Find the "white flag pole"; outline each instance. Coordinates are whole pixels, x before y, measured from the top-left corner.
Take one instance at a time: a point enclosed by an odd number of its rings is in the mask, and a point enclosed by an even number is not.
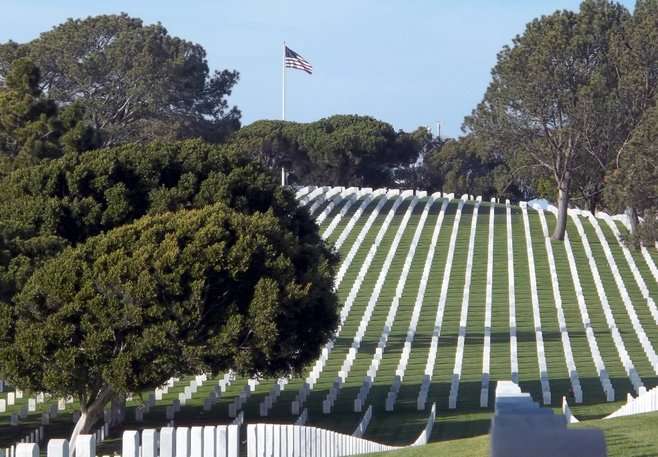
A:
[[[284,40],[283,45],[282,68],[282,120],[285,120],[285,97],[286,77],[286,68],[285,64],[286,54],[286,44]]]

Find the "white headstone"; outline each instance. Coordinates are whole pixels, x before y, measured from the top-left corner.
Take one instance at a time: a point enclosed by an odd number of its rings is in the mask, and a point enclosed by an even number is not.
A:
[[[127,430],[123,432],[122,439],[122,457],[139,457],[139,444],[140,444],[138,432],[133,430]]]
[[[7,403],[5,399],[0,399],[0,413],[2,413],[6,412]]]
[[[69,457],[69,442],[65,439],[50,439],[47,445],[47,457]]]
[[[7,393],[7,404],[10,406],[14,405],[16,396],[15,397],[15,392],[11,392]]]
[[[158,457],[157,450],[157,431],[154,429],[143,429],[142,434],[141,457]]]
[[[224,425],[216,426],[216,457],[228,457],[228,427]]]
[[[28,411],[31,412],[35,412],[36,410],[36,408],[37,402],[35,398],[29,398],[28,401]]]
[[[190,457],[203,457],[204,444],[203,443],[203,427],[199,426],[195,426],[190,428]]]
[[[16,457],[39,457],[39,448],[37,444],[31,443],[20,443],[16,448],[16,454],[15,452]]]
[[[240,444],[239,437],[239,425],[228,425],[228,457],[238,457],[239,455]]]
[[[203,457],[216,457],[216,441],[215,443],[216,435],[216,426],[203,426]]]
[[[96,436],[89,434],[82,434],[78,436],[76,444],[76,457],[96,457]]]
[[[175,431],[173,427],[164,427],[160,429],[160,442],[159,457],[175,457],[176,443],[176,436]]]
[[[176,437],[175,441],[176,449],[175,457],[190,457],[190,432],[189,428],[185,427],[176,427]]]
[[[256,425],[250,423],[247,427],[247,456],[252,457],[257,456],[257,434]]]

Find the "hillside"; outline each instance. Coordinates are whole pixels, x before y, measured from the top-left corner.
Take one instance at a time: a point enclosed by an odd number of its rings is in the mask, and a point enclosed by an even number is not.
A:
[[[434,401],[439,411],[431,440],[446,440],[486,434],[496,379],[514,379],[539,402],[559,408],[563,396],[573,392],[572,410],[580,419],[599,418],[617,409],[630,393],[657,385],[658,312],[654,300],[658,299],[658,253],[651,251],[626,250],[617,237],[627,232],[621,220],[573,213],[568,226],[568,242],[549,242],[546,237],[556,222],[553,212],[500,203],[454,198],[431,198],[423,193],[360,191],[356,189],[299,189],[298,198],[317,220],[324,238],[340,253],[342,263],[335,282],[342,305],[342,324],[335,340],[303,378],[251,381],[226,375],[204,381],[190,390],[191,377],[171,381],[172,386],[145,411],[141,422],[136,421],[137,396],[128,402],[125,426],[164,425],[167,409],[187,386],[191,397],[175,416],[176,425],[199,423],[228,423],[241,410],[247,423],[261,420],[293,423],[305,409],[309,424],[352,433],[368,405],[372,405],[374,414],[364,437],[385,443],[406,444],[418,435]],[[47,405],[57,405],[56,399],[41,403],[13,428],[9,416],[27,405],[27,394],[0,415],[1,444],[11,443],[39,425]],[[46,426],[48,437],[65,436],[72,425],[70,404],[66,410]]]

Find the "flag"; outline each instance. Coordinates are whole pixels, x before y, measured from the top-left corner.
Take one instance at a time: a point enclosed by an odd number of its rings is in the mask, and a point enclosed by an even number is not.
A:
[[[308,74],[312,74],[312,65],[301,56],[294,51],[285,46],[285,68],[292,68],[302,70],[308,73]]]

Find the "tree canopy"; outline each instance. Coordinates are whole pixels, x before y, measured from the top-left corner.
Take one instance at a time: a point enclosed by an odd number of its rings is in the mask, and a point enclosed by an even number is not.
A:
[[[466,127],[478,135],[489,138],[506,156],[511,168],[532,167],[536,177],[552,179],[558,195],[558,221],[553,235],[553,239],[563,239],[565,230],[567,209],[578,173],[583,169],[592,167],[592,163],[601,165],[599,181],[604,173],[612,150],[620,145],[619,140],[625,134],[620,127],[612,130],[613,139],[601,132],[610,128],[621,114],[614,98],[617,78],[609,51],[611,37],[622,32],[623,23],[628,19],[628,13],[622,5],[601,0],[586,0],[581,5],[579,12],[559,11],[532,21],[521,36],[517,36],[510,47],[504,47],[492,72],[492,80],[483,100],[466,122]]]
[[[642,216],[644,221],[640,230],[636,233],[635,242],[640,242],[652,247],[658,239],[658,228],[656,222],[658,215],[658,106],[654,106],[646,114],[642,122],[634,132],[624,151],[620,156],[618,166],[609,173],[606,180],[605,195],[607,203],[613,211],[622,212],[627,208],[631,208]],[[635,216],[631,218],[631,224],[637,221]]]
[[[285,167],[291,174],[291,183],[354,186],[392,186],[395,168],[415,162],[421,147],[413,135],[402,132],[396,132],[390,124],[369,117],[350,115],[336,115],[310,123],[298,123],[282,121],[258,121],[236,132],[229,140],[231,149],[247,154],[274,169]]]
[[[20,44],[11,41],[0,46],[0,76],[6,76],[12,63],[18,58],[27,57],[42,71],[40,87],[47,96],[61,106],[77,103],[84,107],[85,119],[102,134],[102,146],[111,146],[128,142],[143,142],[199,137],[216,143],[239,126],[240,113],[236,107],[229,107],[227,99],[238,79],[237,71],[222,70],[210,73],[206,59],[206,53],[202,46],[170,35],[161,24],[146,25],[139,19],[122,15],[104,15],[82,19],[70,19],[28,43]]]
[[[65,152],[85,151],[97,145],[97,134],[82,120],[83,112],[78,104],[73,104],[61,111],[55,102],[43,95],[40,85],[41,80],[40,71],[29,59],[22,58],[15,60],[4,80],[4,87],[0,88],[0,155],[5,162],[26,165],[32,164],[39,161],[59,157]]]
[[[224,148],[196,140],[170,144],[130,145],[73,155],[17,170],[0,181],[0,241],[0,373],[23,388],[79,397],[83,414],[73,434],[88,431],[109,399],[118,394],[157,386],[175,373],[205,370],[216,372],[230,368],[250,374],[265,375],[296,371],[316,357],[337,323],[333,278],[336,257],[324,244],[306,209],[299,208],[291,192],[281,187],[266,167]]]

